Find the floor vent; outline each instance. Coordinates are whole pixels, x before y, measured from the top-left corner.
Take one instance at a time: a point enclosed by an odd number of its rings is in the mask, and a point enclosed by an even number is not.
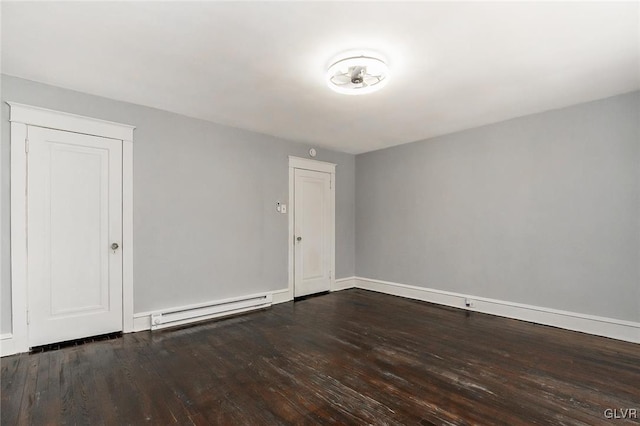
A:
[[[263,295],[240,299],[231,299],[207,304],[169,310],[151,314],[151,329],[156,330],[214,318],[224,316],[270,307],[272,303],[272,294]]]

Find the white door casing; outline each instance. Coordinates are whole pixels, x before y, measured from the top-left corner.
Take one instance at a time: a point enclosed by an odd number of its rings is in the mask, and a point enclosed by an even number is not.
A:
[[[122,230],[122,141],[68,132],[28,126],[27,133],[29,142],[28,163],[27,218],[29,343],[30,347],[108,333],[122,330]],[[112,244],[118,245],[116,249],[110,248]]]
[[[133,134],[134,126],[97,119],[8,101],[10,108],[11,136],[11,287],[12,327],[10,338],[3,340],[0,347],[2,356],[25,352],[29,349],[29,329],[27,313],[28,301],[27,215],[27,159],[29,146],[27,128],[43,128],[54,129],[86,135],[98,136],[115,140],[121,144],[122,153],[121,162],[122,191],[121,198],[122,225],[120,249],[121,253],[122,307],[122,331],[127,332],[133,331]]]
[[[289,298],[297,297],[318,292],[335,289],[335,164],[289,156],[289,201],[290,205],[289,220]]]

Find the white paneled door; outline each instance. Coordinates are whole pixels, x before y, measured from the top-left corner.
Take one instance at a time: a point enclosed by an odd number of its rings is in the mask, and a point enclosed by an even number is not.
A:
[[[294,203],[294,259],[294,296],[297,297],[330,290],[331,276],[332,236],[332,221],[331,182],[331,174],[322,172],[300,169],[295,169],[294,184],[295,198]]]
[[[113,332],[122,330],[122,251],[120,247],[122,239],[122,141],[30,126],[28,130],[27,236],[28,270],[28,319],[29,347]]]

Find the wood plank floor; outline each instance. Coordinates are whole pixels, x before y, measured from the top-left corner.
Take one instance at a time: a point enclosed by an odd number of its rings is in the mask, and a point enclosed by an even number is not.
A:
[[[439,306],[361,290],[347,290],[294,303],[281,304],[264,311],[176,330],[128,334],[121,338],[29,355],[6,356],[1,362],[1,424],[218,424],[227,425],[298,424],[607,424],[634,424],[637,420],[606,420],[605,409],[636,408],[640,414],[640,345]]]

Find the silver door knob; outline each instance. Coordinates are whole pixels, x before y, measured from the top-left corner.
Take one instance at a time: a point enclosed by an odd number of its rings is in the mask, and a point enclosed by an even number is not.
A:
[[[299,236],[295,239],[299,242],[302,240],[302,237]]]
[[[115,243],[115,242],[111,244],[111,249],[113,250],[117,250],[119,247],[118,243]]]

